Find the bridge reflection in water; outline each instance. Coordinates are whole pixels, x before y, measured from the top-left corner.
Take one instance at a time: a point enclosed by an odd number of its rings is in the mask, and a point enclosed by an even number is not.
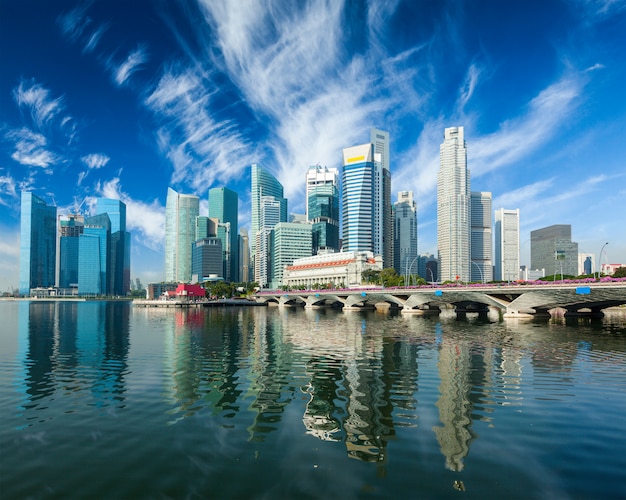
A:
[[[379,308],[399,308],[402,313],[417,314],[438,314],[442,307],[454,307],[458,316],[472,312],[487,315],[490,309],[495,309],[505,317],[549,317],[551,310],[562,309],[566,311],[565,316],[578,316],[603,317],[603,309],[626,304],[626,281],[615,282],[535,284],[424,287],[416,288],[375,288],[339,290],[267,291],[258,292],[255,297],[258,302],[283,306],[303,306],[310,309],[328,307],[337,307],[346,311]]]

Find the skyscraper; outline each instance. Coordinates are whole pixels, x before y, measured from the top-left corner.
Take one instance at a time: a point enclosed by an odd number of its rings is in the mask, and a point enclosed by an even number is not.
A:
[[[495,247],[494,280],[500,280],[513,281],[519,278],[520,263],[519,220],[519,209],[513,210],[500,208],[495,211],[495,236],[494,234]]]
[[[283,283],[284,267],[293,264],[294,260],[304,257],[310,257],[312,254],[312,225],[307,223],[280,222],[276,225],[271,233],[270,241],[271,265],[271,284],[273,288],[279,288]]]
[[[78,283],[79,249],[79,238],[84,229],[84,217],[81,215],[71,214],[67,216],[60,216],[58,223],[58,241],[57,254],[58,258],[57,265],[57,271],[58,277],[56,281],[58,287],[62,289],[67,289],[77,287]]]
[[[271,233],[276,225],[281,222],[282,203],[273,196],[262,196],[260,200],[259,213],[259,228],[256,232],[256,252],[254,261],[255,281],[262,287],[266,287],[270,284],[271,278],[271,248],[270,243]]]
[[[399,275],[412,274],[417,274],[418,270],[418,264],[417,260],[418,254],[417,223],[416,204],[413,199],[413,191],[400,191],[398,194],[398,199],[394,206],[393,215],[394,213],[394,267]]]
[[[223,242],[223,251],[229,252],[225,257],[225,264],[228,269],[224,276],[225,280],[236,282],[240,280],[239,274],[238,217],[238,194],[230,189],[223,187],[210,189],[208,194],[209,212],[209,217],[218,219],[221,224],[228,224],[228,242]]]
[[[317,165],[309,167],[306,177],[306,202],[307,220],[312,223],[312,236],[313,254],[317,254],[319,250],[330,250],[336,252],[340,250],[339,231],[339,203],[338,170]]]
[[[342,185],[342,204],[343,214],[342,225],[343,251],[370,251],[383,257],[383,267],[390,267],[393,263],[392,222],[390,196],[390,175],[388,167],[388,133],[372,129],[372,137],[377,141],[344,149],[343,154]]]
[[[111,227],[110,232],[109,265],[107,290],[109,294],[125,296],[130,292],[130,249],[131,237],[130,233],[126,231],[126,204],[117,199],[99,198],[96,201],[96,214],[107,214],[109,218]]]
[[[382,180],[380,205],[382,225],[381,229],[382,235],[382,246],[383,266],[388,268],[394,266],[393,231],[394,223],[393,218],[391,198],[391,182],[390,159],[390,142],[389,133],[372,127],[370,130],[370,141],[374,146],[375,161],[380,154],[379,160],[382,168],[381,175],[381,182]]]
[[[531,266],[532,270],[544,268],[546,275],[561,275],[578,276],[578,243],[571,241],[571,225],[561,224],[549,226],[538,230],[531,231]]]
[[[222,241],[216,237],[204,237],[193,242],[192,247],[192,276],[194,281],[200,281],[213,275],[222,278],[223,268]]]
[[[470,271],[471,281],[477,282],[481,281],[486,282],[492,281],[493,277],[492,250],[492,194],[489,192],[471,192],[471,267]]]
[[[254,280],[258,281],[256,274],[257,266],[255,260],[256,251],[257,233],[260,229],[261,203],[262,196],[272,196],[279,204],[279,218],[278,222],[288,222],[288,207],[287,200],[284,196],[284,192],[282,184],[271,174],[257,164],[251,164],[251,240],[251,255],[255,272]]]
[[[78,290],[78,294],[83,296],[88,295],[104,296],[109,294],[111,227],[111,223],[107,214],[99,214],[94,216],[85,218],[83,234],[79,235]]]
[[[180,194],[171,188],[168,188],[166,207],[165,234],[165,280],[171,282],[187,282],[191,281],[192,245],[196,235],[196,219],[199,214],[199,198],[194,195]]]
[[[30,192],[22,191],[21,196],[20,258],[20,270],[19,293],[27,296],[32,288],[43,287],[55,287],[56,269],[56,234],[57,212],[56,206],[49,206],[40,198]]]
[[[470,246],[470,175],[467,166],[467,155],[463,127],[445,128],[444,141],[440,146],[440,168],[438,173],[437,194],[437,229],[439,272],[439,281],[453,281],[459,279],[467,282],[470,278],[471,255]]]

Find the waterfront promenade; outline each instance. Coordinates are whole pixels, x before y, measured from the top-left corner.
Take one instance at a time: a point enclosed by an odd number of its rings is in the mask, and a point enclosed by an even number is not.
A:
[[[535,317],[549,315],[549,311],[559,308],[566,311],[566,316],[580,316],[601,317],[603,309],[626,304],[626,280],[588,281],[581,280],[555,283],[474,284],[470,285],[453,284],[440,286],[433,285],[407,288],[399,287],[387,288],[379,287],[337,290],[265,291],[258,292],[255,296],[258,302],[283,306],[302,306],[306,308],[337,307],[345,311],[379,307],[399,308],[403,314],[438,314],[442,307],[454,307],[458,315],[472,312],[486,313],[491,309],[498,310],[505,317]]]

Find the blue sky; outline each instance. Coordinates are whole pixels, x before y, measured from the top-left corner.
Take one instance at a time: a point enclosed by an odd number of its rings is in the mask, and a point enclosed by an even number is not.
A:
[[[580,251],[597,254],[607,241],[603,262],[626,262],[626,156],[624,152],[626,111],[626,0],[414,0],[403,2],[153,0],[62,1],[0,0],[0,291],[18,285],[20,191],[27,188],[67,213],[77,207],[88,211],[97,196],[119,198],[128,205],[128,228],[132,233],[132,276],[147,282],[164,278],[164,210],[167,187],[201,196],[206,213],[208,188],[224,185],[240,193],[240,226],[250,227],[250,163],[260,163],[283,182],[292,212],[304,212],[304,173],[310,164],[340,167],[342,148],[367,142],[372,125],[391,132],[392,200],[399,190],[412,189],[418,203],[419,253],[436,252],[436,176],[444,127],[464,125],[472,190],[493,192],[493,208],[521,209],[522,263],[528,263],[529,231],[553,224],[570,224]]]

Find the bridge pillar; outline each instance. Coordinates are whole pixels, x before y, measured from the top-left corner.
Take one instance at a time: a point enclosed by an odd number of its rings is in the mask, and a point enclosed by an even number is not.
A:
[[[566,318],[587,318],[600,319],[604,317],[604,313],[601,309],[597,308],[568,308],[563,316]]]
[[[401,309],[401,314],[425,315],[438,315],[441,313],[441,309],[437,306],[432,306],[424,305],[416,308],[406,307]]]

